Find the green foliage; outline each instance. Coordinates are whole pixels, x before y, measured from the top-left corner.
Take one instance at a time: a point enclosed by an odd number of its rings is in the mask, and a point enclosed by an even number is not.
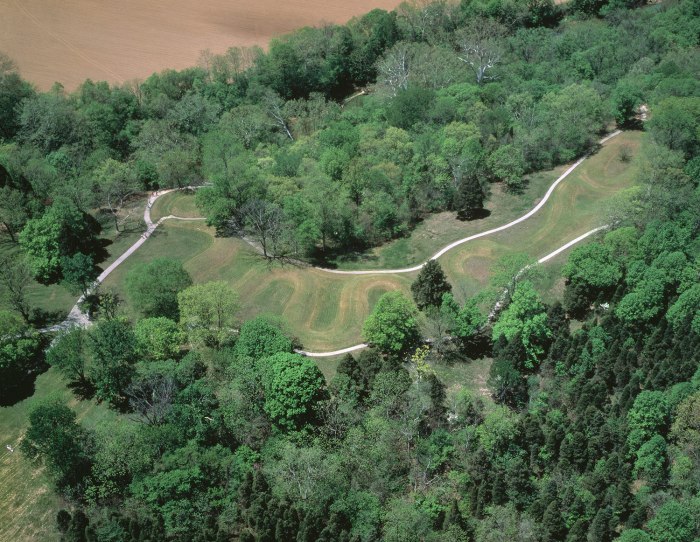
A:
[[[269,317],[260,316],[245,322],[241,327],[239,335],[234,349],[237,356],[257,360],[261,358],[279,353],[288,353],[292,351],[292,341],[286,336],[281,327],[281,323]]]
[[[43,462],[54,479],[58,489],[69,494],[79,490],[78,486],[89,473],[94,444],[92,435],[77,423],[75,412],[59,401],[50,399],[33,407],[29,415],[29,426],[22,442],[21,451],[30,458]]]
[[[521,408],[527,399],[527,394],[526,383],[523,374],[514,366],[512,362],[506,359],[499,359],[494,360],[490,368],[487,383],[494,399],[497,403],[504,404],[513,408]]]
[[[644,531],[640,529],[627,529],[623,531],[618,539],[621,542],[651,542],[651,537]]]
[[[517,420],[515,415],[506,407],[496,406],[493,410],[487,413],[482,423],[477,429],[477,433],[480,442],[483,447],[492,457],[503,453],[514,439],[517,433]]]
[[[487,319],[480,310],[476,298],[469,298],[462,307],[459,307],[451,293],[445,293],[442,298],[442,303],[440,307],[441,314],[445,316],[448,322],[449,332],[456,337],[464,341],[471,339],[485,324]]]
[[[583,284],[588,287],[603,290],[613,288],[623,276],[619,261],[614,259],[607,244],[592,243],[574,249],[569,257],[567,262],[563,269],[563,275],[570,281]]]
[[[690,322],[690,327],[695,333],[700,334],[700,284],[695,284],[682,293],[666,313],[666,317],[676,330],[680,330],[688,322]]]
[[[8,255],[0,257],[0,299],[4,299],[7,305],[19,313],[25,322],[29,322],[30,314],[30,306],[28,298],[29,289],[32,279],[32,273],[30,268],[23,258],[19,258],[14,255],[6,254]]]
[[[135,497],[141,502],[154,508],[163,518],[166,536],[171,538],[206,537],[212,526],[213,520],[231,503],[232,493],[228,487],[231,482],[231,489],[235,491],[239,480],[236,475],[242,475],[250,469],[250,465],[243,469],[243,473],[236,473],[234,455],[226,448],[219,445],[211,447],[198,447],[194,442],[188,445],[166,454],[155,471],[137,483],[133,489]]]
[[[545,308],[531,282],[524,281],[516,285],[510,304],[500,315],[498,321],[494,324],[492,333],[494,341],[503,336],[509,341],[519,335],[528,357],[525,365],[532,369],[544,352],[544,345],[551,336],[551,331],[548,326]]]
[[[640,325],[648,322],[660,313],[664,299],[664,294],[665,288],[663,274],[656,272],[652,272],[647,274],[632,291],[627,294],[618,304],[615,309],[615,314],[622,320],[633,325]]]
[[[233,335],[236,322],[236,313],[239,308],[238,294],[222,281],[193,285],[178,293],[178,304],[180,312],[180,322],[192,343],[196,345],[204,345],[212,347],[220,347],[230,341]]]
[[[416,86],[412,86],[405,90],[401,90],[391,102],[386,111],[386,115],[388,123],[395,127],[405,129],[411,129],[415,124],[427,119],[427,116],[435,99],[435,95],[432,90],[423,88]]]
[[[81,295],[86,296],[93,282],[98,276],[92,256],[78,252],[69,257],[65,256],[61,259],[61,274],[63,278],[62,282],[71,289],[80,293]]]
[[[31,374],[39,368],[42,360],[41,355],[42,342],[39,335],[32,330],[28,330],[21,320],[13,314],[0,310],[0,328],[2,332],[0,339],[0,405],[13,404],[17,397],[22,395],[22,389],[26,386]]]
[[[152,317],[162,316],[175,320],[179,318],[178,303],[178,293],[191,285],[193,281],[180,262],[166,258],[157,258],[148,263],[135,266],[128,273],[125,281],[127,293],[135,307],[145,316]]]
[[[631,451],[634,452],[645,442],[649,440],[653,435],[664,430],[669,421],[670,407],[667,397],[661,392],[645,390],[638,394],[633,405],[627,415],[628,426],[630,431],[628,442]]]
[[[418,338],[416,308],[396,292],[382,299],[365,327],[366,337],[382,348],[341,360],[327,393],[315,363],[291,354],[293,343],[276,322],[258,318],[237,329],[235,295],[218,283],[193,286],[180,270],[154,271],[133,299],[146,316],[133,331],[122,320],[62,336],[46,356],[72,382],[95,380],[99,398],[136,411],[115,421],[100,418],[98,438],[85,436],[66,412],[43,416],[28,435],[62,466],[48,474],[66,477],[72,513],[60,515],[66,540],[435,540],[608,541],[621,532],[620,540],[695,540],[697,533],[698,440],[698,377],[697,274],[698,158],[698,8],[691,0],[637,10],[635,0],[585,0],[560,8],[547,1],[478,0],[460,3],[404,4],[391,13],[378,10],[345,24],[302,30],[274,42],[267,51],[237,48],[220,55],[202,54],[202,68],[162,72],[131,88],[87,81],[74,92],[36,93],[0,60],[0,157],[0,221],[10,241],[24,227],[22,247],[44,282],[70,279],[71,258],[100,260],[89,219],[79,211],[106,206],[120,229],[119,209],[135,189],[206,182],[195,200],[220,235],[230,235],[232,223],[257,201],[274,221],[274,255],[338,259],[406,234],[431,212],[454,211],[468,219],[483,205],[487,181],[503,181],[511,193],[524,188],[524,174],[569,162],[592,150],[613,117],[620,125],[633,124],[637,104],[649,104],[648,130],[655,143],[642,148],[645,159],[631,201],[613,214],[616,227],[602,242],[573,252],[566,267],[566,306],[547,309],[526,281],[534,270],[527,256],[514,255],[495,266],[491,286],[505,308],[494,328],[495,343],[477,335],[486,323],[475,298],[460,307],[450,294],[431,296],[428,335],[460,339],[460,353],[473,357],[493,346],[492,359],[463,363],[441,355],[438,344],[409,355]],[[475,60],[467,38],[498,54],[496,69],[473,62],[479,84],[457,55]],[[34,338],[16,316],[0,315],[3,345]],[[177,318],[188,335],[192,352],[178,361],[167,358],[178,353]],[[9,423],[26,418],[24,401],[3,412]],[[86,401],[76,407],[87,425],[96,422]],[[136,395],[161,411],[149,421]],[[36,382],[41,395],[55,378],[53,370]],[[400,366],[401,358],[419,363],[421,370],[410,372]],[[319,360],[324,373],[333,375],[334,362]],[[368,91],[340,105],[355,89]],[[513,209],[527,203],[511,195]],[[612,160],[605,171],[624,166]]]
[[[264,409],[278,427],[287,430],[301,429],[313,420],[315,404],[324,396],[325,381],[323,375],[313,361],[297,354],[285,353],[278,353],[260,360],[265,392],[265,398]]]
[[[134,366],[137,348],[136,337],[128,321],[117,318],[113,319],[100,321],[91,329],[89,346],[93,360],[90,367],[89,375],[95,386],[97,399],[108,401],[117,407],[125,402],[125,392],[131,381],[135,372]]]
[[[58,369],[66,379],[72,382],[78,382],[86,380],[86,347],[87,332],[82,327],[74,327],[61,334],[56,338],[51,346],[46,352],[46,360],[49,365]]]
[[[672,428],[671,435],[680,448],[689,455],[697,458],[700,451],[700,392],[696,392],[683,400],[678,406]]]
[[[136,341],[136,350],[140,356],[150,360],[163,360],[176,357],[180,350],[180,346],[184,339],[184,335],[176,323],[169,319],[164,317],[157,317],[153,318],[148,318],[138,321],[134,328],[134,333]]]
[[[419,309],[423,310],[429,307],[439,307],[443,299],[443,295],[450,293],[452,289],[438,261],[430,259],[423,267],[420,271],[416,279],[411,285],[411,291],[415,302]]]
[[[700,125],[700,97],[670,97],[658,104],[654,109],[652,117],[649,122],[649,128],[655,140],[671,149],[683,152],[686,157],[690,157],[696,154],[700,149],[700,135],[698,130]]]
[[[415,305],[400,292],[388,292],[380,297],[370,315],[366,320],[363,327],[363,337],[370,343],[385,353],[397,354],[413,346],[419,339],[417,312]]]
[[[32,219],[27,222],[19,237],[19,243],[28,255],[30,265],[37,280],[42,283],[47,284],[55,282],[61,278],[62,274],[61,266],[63,257],[70,257],[81,251],[88,255],[94,248],[95,231],[85,214],[81,212],[71,203],[65,200],[54,201],[52,206],[39,218]],[[70,263],[67,267],[72,274],[72,267]],[[79,262],[83,263],[84,256]]]
[[[645,480],[652,488],[661,488],[666,481],[668,476],[667,471],[667,445],[665,440],[659,435],[655,435],[637,450],[636,454],[637,458],[634,465],[634,472],[637,477]]]
[[[523,177],[525,173],[526,165],[524,158],[522,156],[522,151],[512,145],[504,145],[495,150],[488,158],[488,165],[489,169],[495,178],[505,183],[508,190],[516,193],[520,191],[524,188],[524,181]]]
[[[689,509],[677,501],[671,500],[662,505],[653,519],[648,522],[647,527],[654,542],[691,542],[697,533],[696,521],[693,517]]]

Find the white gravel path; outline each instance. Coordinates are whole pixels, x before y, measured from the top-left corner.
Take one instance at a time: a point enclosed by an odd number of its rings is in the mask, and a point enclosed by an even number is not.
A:
[[[165,216],[154,223],[151,218],[151,208],[154,202],[161,196],[180,189],[168,189],[152,193],[149,197],[144,212],[144,221],[146,225],[146,230],[136,242],[132,245],[101,273],[96,279],[90,290],[92,292],[96,288],[120,265],[140,247],[141,247],[163,221],[171,219],[190,221],[197,221],[206,220],[203,218],[184,218],[171,215]],[[84,300],[84,296],[80,296],[64,321],[59,324],[43,329],[44,332],[49,331],[53,332],[62,330],[77,325],[84,327],[88,327],[91,323],[87,315],[81,311],[80,305]]]
[[[155,192],[150,195],[144,211],[144,221],[146,225],[146,230],[141,237],[101,273],[97,278],[91,290],[92,291],[102,283],[108,276],[143,244],[163,221],[172,219],[190,221],[206,220],[202,218],[186,218],[170,215],[160,218],[155,224],[151,218],[151,208],[155,201],[161,196],[180,189],[174,188]],[[586,155],[569,167],[550,187],[538,204],[526,214],[506,224],[456,241],[446,246],[433,255],[429,260],[435,260],[461,244],[508,229],[528,219],[542,208],[558,185],[590,155]],[[85,298],[81,296],[73,307],[64,322],[40,331],[58,331],[77,325],[87,327],[91,323],[87,315],[81,311],[79,306]],[[352,275],[392,274],[409,273],[419,270],[428,262],[424,262],[416,266],[408,268],[387,270],[339,270],[316,267],[314,268],[328,273]],[[320,358],[336,356],[366,348],[367,344],[363,343],[338,350],[329,352],[311,352],[300,350],[296,352],[307,356]],[[589,236],[608,226],[602,226],[586,233],[560,247],[551,253],[541,258],[537,263],[542,263],[550,259]],[[619,129],[600,140],[598,144],[602,144],[621,133]]]
[[[531,217],[543,207],[559,184],[585,160],[590,155],[585,155],[571,166],[558,178],[554,181],[538,204],[526,214],[506,224],[456,241],[446,246],[433,255],[429,260],[436,260],[449,251],[460,245],[510,228],[526,220]],[[390,274],[411,273],[419,270],[428,262],[424,262],[413,267],[388,270],[357,270],[353,271],[329,269],[320,267],[315,268],[330,273],[353,275],[386,274]],[[617,130],[600,140],[598,144],[602,144],[621,133],[621,131]]]
[[[600,226],[589,231],[568,242],[546,255],[538,259],[537,263],[541,264],[549,260],[590,236],[608,227],[609,226]],[[297,353],[310,357],[320,358],[341,355],[366,348],[370,345],[363,343],[338,350],[329,352],[310,352],[297,349]],[[491,312],[490,316],[497,312],[500,300]],[[519,271],[524,271],[528,266]]]

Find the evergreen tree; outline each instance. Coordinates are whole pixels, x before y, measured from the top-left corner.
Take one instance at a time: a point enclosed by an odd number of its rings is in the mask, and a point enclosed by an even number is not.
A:
[[[467,175],[460,183],[455,199],[454,207],[457,211],[459,216],[469,220],[475,218],[478,212],[483,209],[484,199],[484,191],[476,175]]]
[[[424,265],[415,281],[411,284],[411,289],[413,297],[419,309],[423,310],[429,307],[439,307],[442,303],[442,298],[445,293],[450,293],[452,289],[440,265],[437,261],[431,259]]]

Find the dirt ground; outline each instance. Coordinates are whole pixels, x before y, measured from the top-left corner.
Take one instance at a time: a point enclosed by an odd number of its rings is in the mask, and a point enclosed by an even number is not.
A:
[[[326,22],[342,22],[375,8],[392,9],[399,4],[399,0],[195,0],[16,0],[0,0],[0,49],[16,61],[23,76],[45,91],[57,80],[70,91],[87,78],[120,82],[146,77],[152,73],[167,68],[179,69],[195,65],[201,51],[208,49],[218,54],[233,46],[266,45],[270,38],[306,25],[316,25]]]

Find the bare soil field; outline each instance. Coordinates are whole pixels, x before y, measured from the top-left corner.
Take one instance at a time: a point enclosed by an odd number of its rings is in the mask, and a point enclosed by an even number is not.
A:
[[[154,72],[168,68],[179,69],[195,65],[201,51],[207,49],[220,54],[232,46],[266,45],[271,38],[303,26],[312,26],[330,22],[341,23],[376,8],[393,9],[401,0],[222,0],[121,0],[117,1],[91,0],[0,0],[0,49],[16,61],[24,78],[46,91],[56,80],[72,91],[87,78],[118,83],[137,78],[145,78]]]

